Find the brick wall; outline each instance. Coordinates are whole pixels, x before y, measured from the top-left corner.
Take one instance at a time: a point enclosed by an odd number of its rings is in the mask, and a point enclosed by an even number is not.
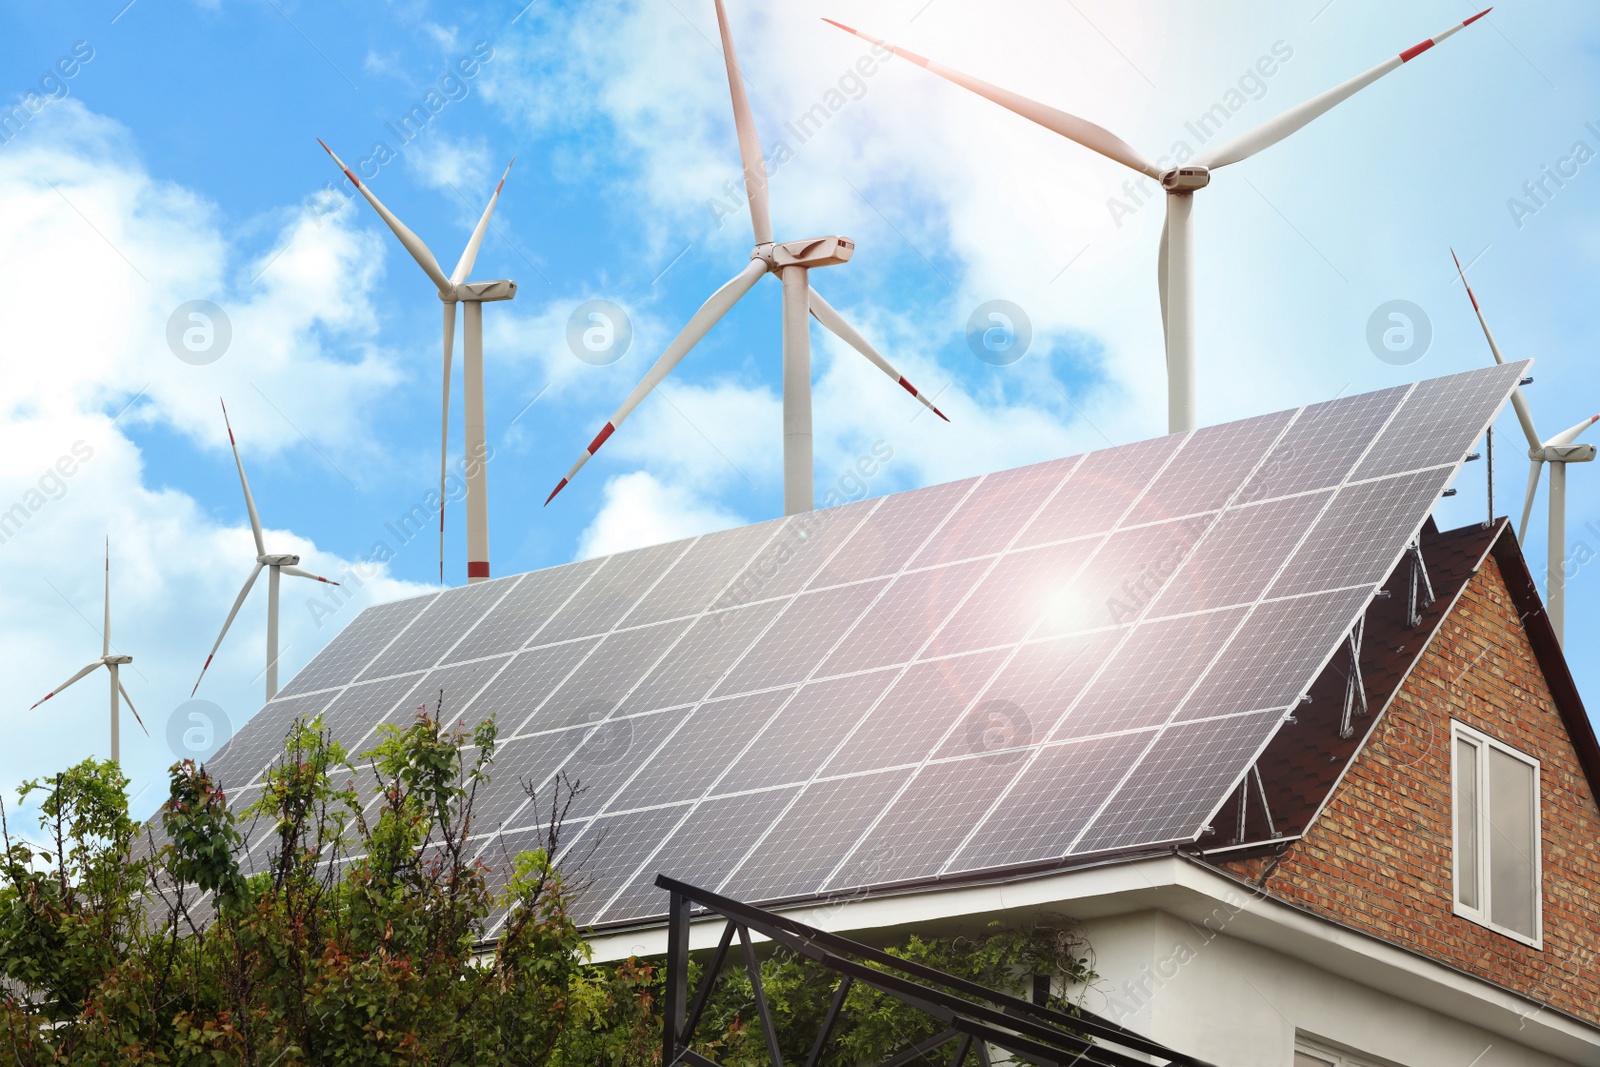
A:
[[[1322,813],[1301,840],[1290,845],[1265,883],[1268,892],[1600,1024],[1600,809],[1579,764],[1494,559],[1486,560]],[[1451,866],[1450,719],[1454,718],[1541,760],[1544,949],[1535,949],[1453,915]],[[1256,860],[1226,865],[1238,875],[1257,880],[1268,861]]]

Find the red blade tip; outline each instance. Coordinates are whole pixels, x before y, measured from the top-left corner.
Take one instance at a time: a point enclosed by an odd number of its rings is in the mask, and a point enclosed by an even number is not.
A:
[[[1491,8],[1485,9],[1479,13],[1465,20],[1463,26],[1470,25],[1490,13],[1493,9],[1492,6]]]
[[[822,21],[848,32],[859,36],[859,32],[851,27],[823,16]]]
[[[563,478],[547,498],[544,505],[547,506],[554,498],[568,483],[568,479]]]

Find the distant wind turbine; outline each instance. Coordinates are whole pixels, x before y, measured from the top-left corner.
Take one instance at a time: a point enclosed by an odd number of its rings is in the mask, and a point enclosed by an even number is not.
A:
[[[300,556],[293,554],[268,554],[265,549],[262,524],[245,474],[224,404],[223,413],[242,488],[256,548],[255,565],[235,600],[191,693],[196,692],[219,647],[263,568],[269,568],[266,651],[267,655],[265,690],[266,701],[272,701],[278,690],[280,573],[333,585],[340,584],[300,568]]]
[[[699,309],[547,498],[546,504],[561,491],[631,413],[707,333],[766,273],[776,274],[782,282],[782,379],[784,450],[784,502],[786,514],[804,513],[814,508],[812,405],[809,315],[857,351],[945,421],[950,421],[827,303],[808,282],[809,270],[849,261],[855,244],[844,236],[829,236],[774,244],[769,208],[768,185],[761,149],[722,1],[715,1],[755,241],[748,266],[714,293]]]
[[[370,189],[319,139],[323,148],[384,221],[435,286],[443,306],[443,368],[441,437],[439,582],[444,580],[444,512],[446,495],[449,403],[457,302],[465,305],[463,370],[466,503],[467,575],[470,584],[490,578],[486,468],[487,454],[483,373],[482,303],[513,299],[518,287],[514,281],[467,282],[514,157],[494,191],[453,272],[446,278],[434,255],[422,241],[379,201]]]
[[[127,701],[128,706],[147,737],[148,732],[119,678],[119,668],[132,662],[132,655],[111,653],[111,615],[109,589],[109,538],[106,544],[104,620],[102,656],[80,670],[33,705],[30,710],[39,706],[100,667],[106,667],[110,677],[110,749],[112,762],[120,762],[120,727],[119,698]]]
[[[1519,525],[1518,540],[1525,544],[1527,529],[1543,468],[1548,463],[1550,472],[1547,562],[1546,613],[1558,639],[1564,643],[1564,590],[1567,555],[1566,534],[1566,468],[1568,464],[1591,462],[1597,457],[1595,445],[1574,443],[1580,435],[1600,419],[1600,415],[1592,416],[1543,442],[1537,433],[1528,402],[1519,387],[1512,392],[1513,406],[1529,444],[1528,455],[1531,465],[1524,507]],[[1458,271],[1495,360],[1503,365],[1506,361],[1490,329],[1480,305],[1467,281],[1459,260],[1452,251]]]
[[[1282,140],[1364,88],[1489,13],[1484,11],[1266,122],[1239,137],[1184,164],[1163,169],[1103,127],[980,80],[829,19],[830,24],[884,47],[932,72],[1089,149],[1160,182],[1166,194],[1166,216],[1157,264],[1168,367],[1169,432],[1186,432],[1196,425],[1193,222],[1193,194],[1209,185],[1212,170],[1246,159]]]

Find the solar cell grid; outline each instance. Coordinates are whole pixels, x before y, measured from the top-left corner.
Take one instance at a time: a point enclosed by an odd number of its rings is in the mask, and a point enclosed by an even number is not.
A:
[[[992,651],[945,659],[919,662],[909,667],[847,738],[822,768],[824,774],[835,775],[920,762],[978,698],[983,686],[1004,659],[1002,652]]]
[[[705,795],[790,695],[792,690],[776,690],[705,703],[691,713],[673,713],[683,724],[658,750],[641,749],[633,763],[640,768],[610,803],[610,810],[628,810],[684,800],[696,800]]]
[[[895,670],[880,671],[810,683],[799,689],[767,723],[749,748],[733,761],[715,788],[718,793],[738,792],[778,784],[808,781],[897,675]]]
[[[539,645],[607,632],[648,592],[692,542],[672,542],[604,558],[596,571],[534,637],[533,643]]]
[[[1300,415],[1244,487],[1239,503],[1247,503],[1339,485],[1411,388],[1403,386],[1342,400],[1309,406]]]
[[[819,646],[826,649],[841,639],[877,595],[888,585],[888,580],[881,579],[805,593],[795,598],[714,691],[719,696],[796,683],[805,679],[815,669]]]
[[[967,479],[885,498],[862,522],[809,585],[811,589],[897,573],[921,547],[958,502],[972,489],[976,479]]]
[[[560,769],[575,789],[568,815],[574,820],[584,819],[609,806],[613,811],[622,810],[613,802],[619,790],[634,777],[641,764],[647,764],[652,754],[690,714],[685,709],[605,720],[591,727],[584,741]]]
[[[795,785],[755,793],[706,801],[695,807],[654,854],[644,861],[639,871],[600,914],[601,921],[615,922],[652,916],[661,910],[662,891],[654,885],[654,875],[661,872],[694,885],[718,885],[763,831],[800,791]]]
[[[1192,839],[1261,751],[1285,712],[1269,711],[1221,719],[1210,719],[1180,724],[1164,730],[1143,755],[1071,851],[1085,853],[1116,849],[1130,845]]]
[[[789,517],[778,534],[768,541],[721,595],[713,606],[719,608],[740,605],[790,595],[805,587],[882,501],[875,499]]]
[[[689,625],[685,619],[607,634],[560,684],[529,720],[542,730],[600,719],[614,712],[643,674],[659,661]]]
[[[490,713],[495,714],[503,737],[521,734],[553,690],[599,644],[600,638],[586,638],[558,645],[546,646],[516,654],[505,668],[496,676],[467,709],[470,716],[481,718]]]
[[[859,842],[825,885],[830,890],[859,888],[880,880],[899,881],[915,880],[936,874],[968,831],[977,822],[1018,771],[1023,754],[1014,750],[925,765],[869,832]],[[882,879],[885,862],[891,864],[894,878]]]
[[[781,519],[706,535],[695,541],[660,582],[627,615],[621,625],[632,626],[697,614],[704,610],[718,597],[751,557],[784,525]]]
[[[494,605],[446,657],[444,662],[454,662],[518,650],[529,644],[537,632],[600,566],[599,558],[527,574],[504,598]]]
[[[1443,467],[1427,471],[1396,476],[1379,481],[1345,486],[1318,519],[1267,594],[1276,597],[1369,583],[1387,576],[1399,554],[1388,531],[1420,528],[1452,473]]]
[[[1230,643],[1225,658],[1207,675],[1179,712],[1182,717],[1210,717],[1266,708],[1290,706],[1297,702],[1335,645],[1370,599],[1370,589],[1362,588],[1313,595],[1309,597],[1266,602],[1256,606]]]
[[[1304,535],[1307,526],[1332,498],[1330,490],[1232,508],[1223,514],[1166,585],[1152,607],[1151,614],[1158,617],[1255,602]]]
[[[1045,505],[1025,529],[1016,544],[1019,549],[1061,540],[1068,536],[1083,536],[1109,531],[1129,510],[1183,441],[1182,435],[1157,438],[1086,454],[1063,487]]]
[[[1145,623],[1133,629],[1116,653],[1116,661],[1141,664],[1141,670],[1103,670],[1052,732],[1052,737],[1080,737],[1162,724],[1185,695],[1199,681],[1248,610],[1242,607]]]
[[[989,560],[974,560],[900,575],[855,624],[845,639],[823,665],[821,673],[827,675],[859,671],[909,661],[974,587],[989,565]]]
[[[584,921],[633,922],[659,913],[652,856],[708,885],[731,871],[723,891],[753,901],[821,894],[1194,838],[1321,670],[1526,363],[1088,454],[407,601],[362,613],[284,692],[320,690],[330,728],[363,744],[375,722],[400,720],[440,686],[468,700],[467,716],[498,715],[505,741],[481,809],[482,825],[506,824],[510,838],[540,818],[520,796],[519,769],[545,780],[559,768],[579,780],[566,853],[596,885],[578,909]],[[277,700],[215,759],[232,776],[280,743],[295,704]],[[354,678],[393,670],[399,677],[345,688]]]
[[[677,706],[700,701],[738,660],[785,606],[784,601],[765,601],[741,607],[710,613],[695,620],[679,643],[657,663],[650,673],[619,707],[619,714]]]
[[[462,637],[465,631],[495,603],[517,585],[521,575],[447,590],[436,595],[416,620],[399,635],[358,677],[366,681],[436,665]]]
[[[1217,510],[1235,496],[1248,476],[1258,467],[1294,417],[1295,412],[1281,412],[1237,422],[1194,430],[1173,459],[1153,481],[1123,525],[1152,521]]]
[[[1505,383],[1521,371],[1512,371],[1506,366],[1419,382],[1407,397],[1402,410],[1404,417],[1391,422],[1381,433],[1353,475],[1353,480],[1363,480],[1402,472],[1461,463],[1463,452],[1456,444],[1463,439],[1472,441],[1481,436],[1486,425],[1485,410],[1499,408],[1505,401]],[[1526,369],[1527,361],[1514,366]]]
[[[354,680],[373,658],[429,605],[436,594],[427,595],[370,607],[364,610],[280,691],[280,696],[286,697],[345,685]]]
[[[930,647],[929,655],[950,655],[982,648],[1013,644],[1027,636],[1045,613],[1071,618],[1089,617],[1093,610],[1082,604],[1076,594],[1074,580],[1099,545],[1097,539],[1084,539],[1026,550],[1012,551],[999,558],[970,595],[939,630]]]
[[[1062,859],[1091,816],[1095,803],[1119,783],[1155,736],[1155,729],[1043,746],[947,866],[949,871],[966,871]]]
[[[837,778],[811,783],[741,861],[722,891],[744,900],[773,900],[818,892],[836,863],[857,840],[911,774],[910,768],[846,778]],[[889,873],[893,863],[880,855],[875,868],[871,856],[864,857],[859,869],[868,881]]]
[[[956,509],[949,520],[921,549],[910,564],[914,569],[994,554],[1007,547],[1031,518],[1071,474],[1082,457],[1073,457],[986,476]]]

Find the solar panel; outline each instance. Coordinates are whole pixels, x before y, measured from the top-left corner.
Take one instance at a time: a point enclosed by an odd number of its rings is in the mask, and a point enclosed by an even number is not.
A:
[[[295,716],[322,713],[329,729],[356,752],[371,744],[377,728],[439,704],[450,719],[498,718],[502,742],[471,831],[486,860],[538,841],[557,774],[579,783],[559,858],[584,886],[578,916],[601,925],[652,920],[665,905],[651,883],[659,871],[756,902],[805,899],[939,879],[985,877],[1112,851],[1194,841],[1331,657],[1527,366],[1520,364],[1443,378],[456,589],[365,610],[211,761],[223,785],[249,792]]]

